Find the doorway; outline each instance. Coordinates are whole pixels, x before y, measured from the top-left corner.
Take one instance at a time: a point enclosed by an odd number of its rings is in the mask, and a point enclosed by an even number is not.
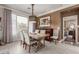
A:
[[[29,33],[31,33],[35,32],[36,26],[36,21],[29,21]]]
[[[63,17],[63,39],[65,40],[69,34],[71,30],[72,31],[74,32],[74,35],[73,33],[75,43],[79,42],[78,41],[77,36],[77,20],[78,16],[76,15],[71,16]]]

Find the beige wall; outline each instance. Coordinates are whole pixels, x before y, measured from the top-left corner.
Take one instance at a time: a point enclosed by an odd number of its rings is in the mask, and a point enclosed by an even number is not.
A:
[[[56,12],[55,12],[42,16],[39,17],[40,20],[41,17],[50,16],[51,18],[51,27],[55,28],[53,27],[59,27],[61,24],[61,19],[60,12],[58,11]]]
[[[53,12],[55,13],[50,14],[51,18],[51,27],[59,27],[61,23],[60,12]]]

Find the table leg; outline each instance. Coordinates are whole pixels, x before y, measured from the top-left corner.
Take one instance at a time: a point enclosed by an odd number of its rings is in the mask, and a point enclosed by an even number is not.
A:
[[[44,47],[45,45],[45,38],[44,40]]]

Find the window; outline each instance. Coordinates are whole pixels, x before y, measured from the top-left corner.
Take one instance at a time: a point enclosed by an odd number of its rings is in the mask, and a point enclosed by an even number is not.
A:
[[[28,28],[28,18],[16,15],[17,14],[12,14],[12,29],[13,41],[17,41],[16,40],[20,39],[20,32],[22,29],[26,29],[26,32],[28,30],[27,26]],[[18,38],[19,39],[17,39],[17,38]]]
[[[12,14],[12,32],[13,36],[16,35],[17,31],[17,25],[16,27],[17,24],[16,19],[16,15],[14,14]]]
[[[20,31],[24,29],[29,30],[27,29],[28,27],[28,18],[23,17],[19,16],[17,16],[17,30]]]

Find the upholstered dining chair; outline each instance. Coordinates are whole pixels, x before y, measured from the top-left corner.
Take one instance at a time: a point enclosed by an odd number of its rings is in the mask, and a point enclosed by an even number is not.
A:
[[[37,40],[34,40],[30,38],[28,33],[26,32],[28,31],[23,31],[24,38],[26,45],[25,43],[26,47],[25,48],[29,47],[28,48],[28,52],[30,53],[31,47],[35,47],[37,44]]]
[[[53,36],[50,37],[55,41],[55,44],[57,44],[58,38],[59,40],[60,32],[60,28],[58,27],[55,29],[53,29]]]
[[[27,49],[24,47],[26,46],[25,39],[23,32],[23,31],[20,32],[21,41],[21,45],[23,45],[23,48]]]
[[[68,34],[65,40],[65,41],[70,42],[73,44],[75,44],[75,30],[70,30],[72,31],[68,31]]]
[[[39,33],[39,30],[37,29],[36,28],[35,33]]]
[[[40,30],[40,33],[41,35],[46,34],[46,30]],[[41,38],[44,39],[42,41],[45,46],[45,38]]]
[[[42,34],[45,34],[45,30],[40,30],[41,35]]]

